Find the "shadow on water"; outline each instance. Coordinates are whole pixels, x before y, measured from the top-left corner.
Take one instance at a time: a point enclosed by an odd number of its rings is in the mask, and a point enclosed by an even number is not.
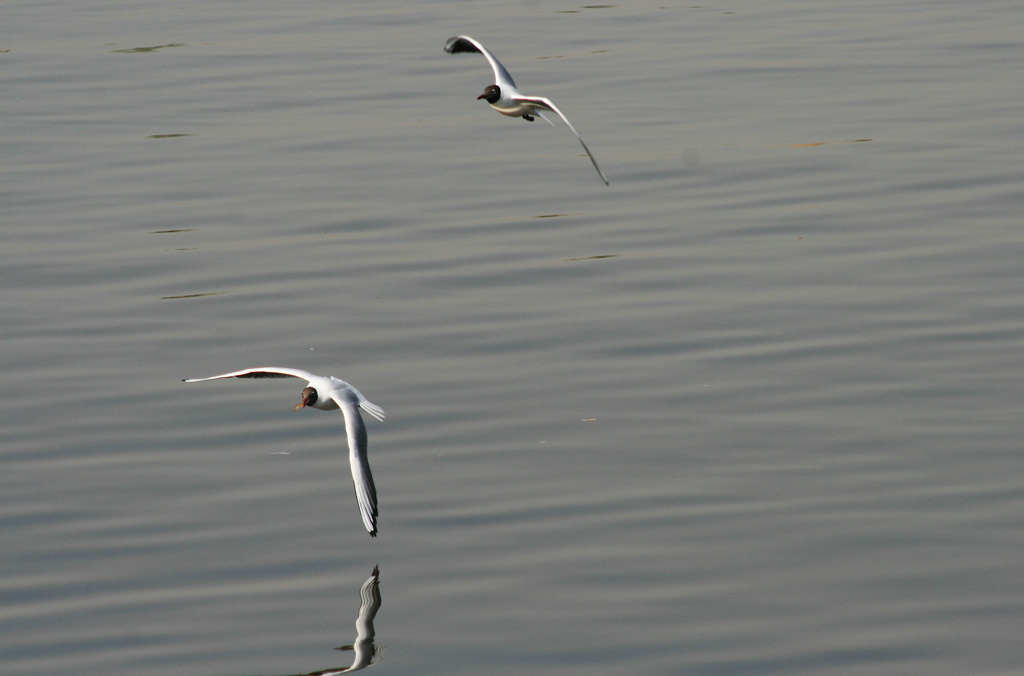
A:
[[[196,298],[221,295],[228,293],[227,291],[218,291],[216,292],[210,292],[170,296],[160,297],[159,300],[175,300]]]
[[[169,43],[169,44],[147,47],[141,47],[113,50],[109,50],[109,53],[121,53],[125,54],[138,53],[148,53],[155,52],[162,49],[168,48],[185,47],[186,43]]]

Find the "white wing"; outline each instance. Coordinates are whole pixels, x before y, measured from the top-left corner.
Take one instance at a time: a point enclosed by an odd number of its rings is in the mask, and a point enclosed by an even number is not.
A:
[[[331,397],[338,405],[344,415],[347,438],[350,452],[349,456],[354,488],[364,526],[372,537],[376,536],[376,519],[378,515],[376,491],[367,456],[368,441],[365,425],[359,413],[360,397],[351,389],[331,392]]]
[[[316,377],[314,374],[302,370],[289,368],[275,367],[261,367],[259,368],[248,369],[206,378],[192,379],[187,379],[182,382],[197,382],[228,378],[282,378],[291,377],[303,379],[309,381]]]
[[[516,97],[516,101],[527,103],[539,108],[544,108],[557,114],[567,125],[577,138],[591,160],[593,165],[606,185],[610,185],[608,181],[591,152],[581,137],[563,113],[546,97],[530,97],[521,95]],[[547,119],[542,114],[542,118]]]
[[[516,86],[512,77],[502,64],[478,41],[468,36],[461,35],[451,38],[447,41],[444,48],[447,53],[479,52],[488,60],[494,72],[495,82],[504,91],[508,89],[516,90]]]

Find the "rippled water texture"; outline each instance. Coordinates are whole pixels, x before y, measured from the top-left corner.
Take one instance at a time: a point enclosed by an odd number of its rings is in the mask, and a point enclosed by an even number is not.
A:
[[[1024,4],[1007,1],[566,5],[552,2],[55,2],[0,3],[2,372],[0,508],[0,652],[5,676],[291,675],[366,663],[379,674],[514,675],[1017,674],[1024,663],[1021,422],[1024,342],[1021,56],[1024,52]],[[180,380],[275,364],[345,378],[388,413],[384,422],[367,419],[371,461],[380,499],[379,538],[366,537],[352,493],[340,413],[293,409],[304,383],[290,380],[231,380],[185,385]],[[606,188],[567,128],[503,117],[475,98],[492,79],[482,56],[443,53],[445,39],[463,32],[482,41],[503,61],[525,93],[551,97],[574,124],[611,180]]]

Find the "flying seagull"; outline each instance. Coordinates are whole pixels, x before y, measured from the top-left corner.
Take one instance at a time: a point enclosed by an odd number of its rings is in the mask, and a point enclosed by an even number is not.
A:
[[[329,376],[320,376],[298,369],[274,367],[260,367],[204,378],[183,380],[183,382],[198,382],[229,378],[281,378],[292,377],[308,380],[308,386],[302,391],[300,403],[294,407],[296,411],[307,406],[323,410],[340,409],[344,416],[349,449],[349,456],[354,487],[362,519],[366,529],[373,538],[377,533],[376,520],[378,515],[376,491],[367,456],[367,432],[359,411],[360,407],[379,421],[384,419],[384,410],[367,400],[361,393],[345,381]]]
[[[546,110],[554,113],[562,119],[580,142],[604,183],[608,186],[608,181],[591,152],[579,134],[561,111],[546,97],[525,96],[519,92],[511,75],[497,59],[478,41],[468,36],[461,35],[450,38],[446,43],[444,48],[447,53],[477,52],[482,54],[490,64],[494,73],[495,83],[487,86],[477,100],[484,99],[497,111],[510,117],[521,117],[528,121],[533,121],[535,114],[554,125],[542,112]]]

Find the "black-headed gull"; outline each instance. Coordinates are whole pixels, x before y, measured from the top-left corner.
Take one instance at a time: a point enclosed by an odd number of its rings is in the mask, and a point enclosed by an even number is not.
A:
[[[345,381],[329,376],[320,376],[298,369],[274,367],[260,367],[204,378],[183,380],[183,382],[198,382],[230,378],[280,378],[291,377],[308,380],[308,386],[302,391],[300,403],[294,407],[296,411],[306,406],[324,410],[340,409],[344,416],[349,449],[349,456],[354,487],[363,522],[370,535],[375,537],[377,532],[376,521],[378,515],[376,491],[367,456],[367,432],[359,412],[360,408],[378,420],[384,420],[384,410],[367,400],[361,393]]]
[[[487,86],[477,99],[484,99],[497,111],[510,117],[521,117],[529,121],[534,121],[534,115],[538,115],[553,125],[549,119],[543,115],[542,110],[548,110],[558,115],[566,124],[580,142],[604,183],[608,186],[608,181],[591,152],[579,134],[565,116],[548,98],[540,97],[526,96],[519,92],[510,74],[498,60],[478,41],[468,36],[461,35],[450,38],[444,46],[446,53],[479,52],[489,61],[494,73],[495,83]]]

